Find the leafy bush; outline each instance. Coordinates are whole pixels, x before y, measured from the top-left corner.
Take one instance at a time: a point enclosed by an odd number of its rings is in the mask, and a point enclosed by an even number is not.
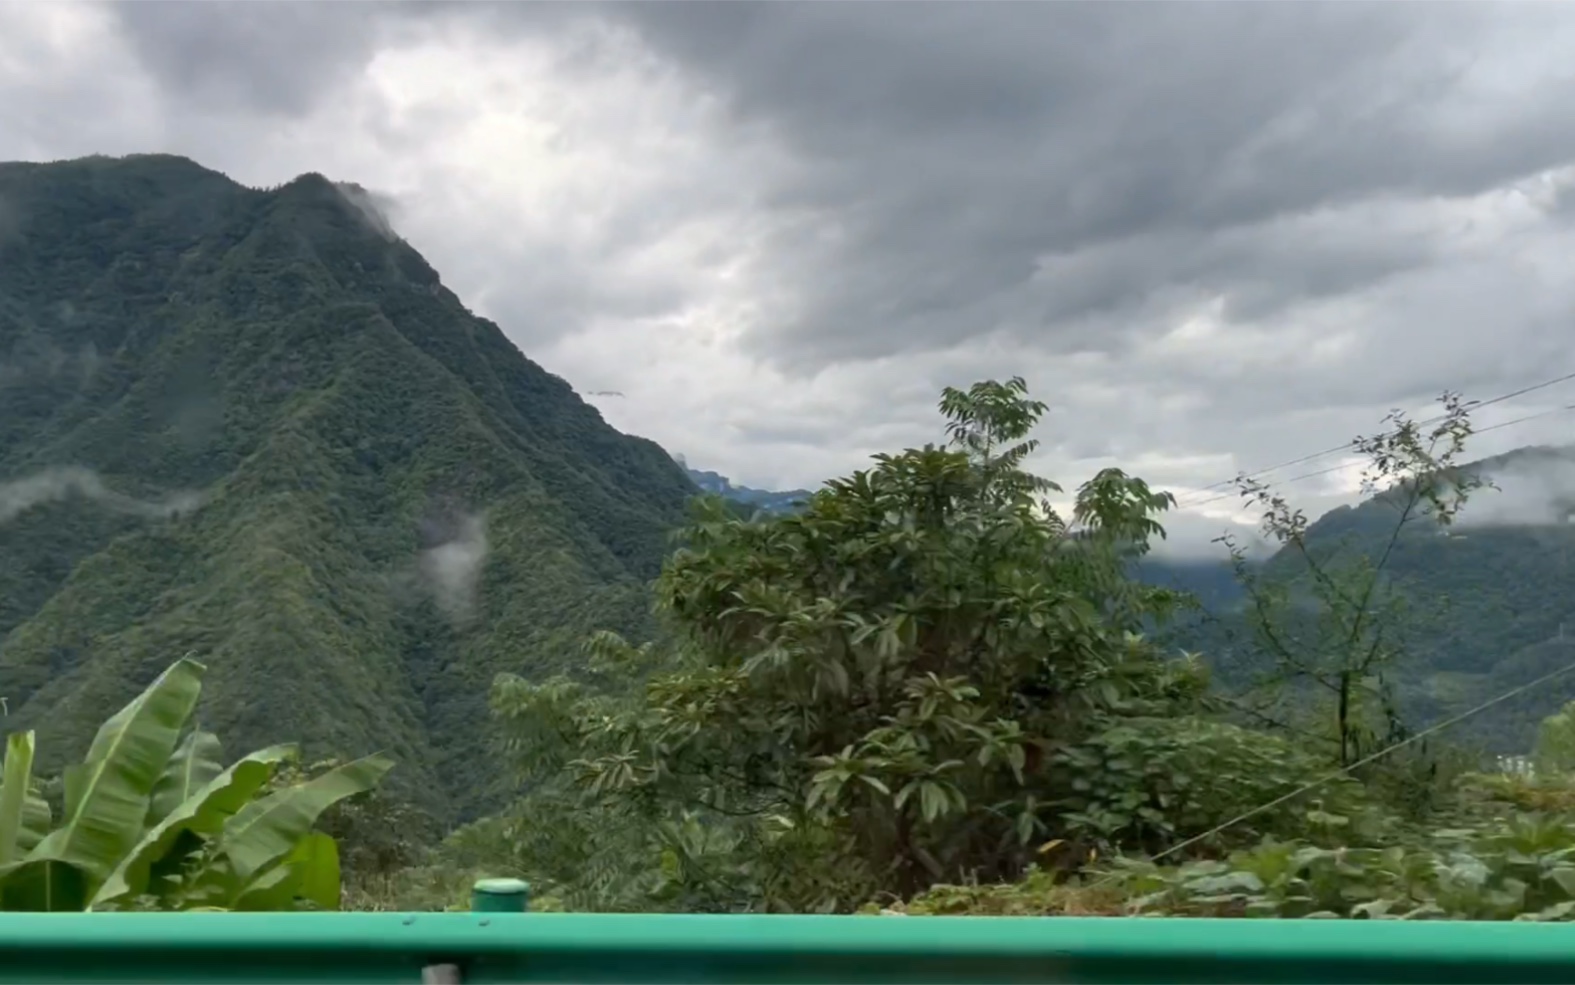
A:
[[[1156,854],[1213,831],[1217,827],[1329,776],[1329,762],[1299,749],[1286,739],[1196,717],[1166,718],[1145,717],[1123,720],[1055,754],[1054,765],[1060,786],[1070,792],[1055,803],[1065,811],[1059,817],[1084,856],[1090,848],[1108,854],[1118,850]],[[1265,831],[1283,837],[1312,836],[1315,832],[1306,808],[1310,801],[1323,805],[1332,816],[1357,817],[1370,824],[1373,811],[1360,784],[1345,776],[1218,833],[1196,846],[1205,852],[1257,840]]]
[[[1479,810],[1492,809],[1492,805],[1509,805],[1519,811],[1575,814],[1575,776],[1567,773],[1537,773],[1529,775],[1507,773],[1503,774],[1475,774],[1466,776],[1461,786],[1468,806],[1475,801]]]
[[[491,702],[521,760],[523,795],[509,815],[472,826],[444,846],[455,867],[526,876],[567,908],[926,913],[1102,913],[1387,918],[1562,919],[1575,901],[1575,784],[1563,777],[1458,779],[1474,757],[1411,740],[1387,693],[1383,669],[1400,656],[1376,570],[1357,569],[1354,597],[1320,567],[1325,609],[1296,608],[1295,634],[1266,627],[1292,683],[1263,708],[1214,696],[1196,659],[1169,660],[1146,634],[1162,629],[1177,597],[1129,579],[1171,499],[1112,469],[1084,484],[1065,518],[1042,495],[1054,487],[1020,468],[1034,444],[1025,437],[1044,409],[1015,380],[944,393],[950,445],[877,456],[875,467],[829,483],[796,514],[742,519],[715,504],[703,508],[656,584],[673,635],[659,644],[630,645],[610,633],[591,639],[588,665],[546,681],[502,675]],[[1427,436],[1401,422],[1396,442],[1363,446],[1382,461],[1436,461]],[[1558,766],[1575,728],[1561,718],[1545,726],[1541,761]],[[1299,716],[1268,716],[1321,686],[1333,699]],[[1280,499],[1267,500],[1289,539],[1300,539],[1305,520]],[[1224,704],[1280,730],[1269,734],[1217,719]],[[1433,436],[1454,448],[1467,425],[1457,414]],[[1437,511],[1428,486],[1412,484],[1408,504]]]
[[[1152,915],[1200,917],[1515,920],[1563,920],[1575,917],[1575,818],[1567,816],[1517,815],[1488,821],[1477,827],[1435,831],[1420,843],[1351,848],[1268,840],[1222,859],[1196,860],[1175,867],[1122,859],[1100,871],[1069,880],[1049,871],[1034,871],[1018,883],[989,886],[936,886],[907,903],[872,912],[912,915]]]
[[[953,916],[958,915],[994,916],[1108,916],[1121,914],[1126,904],[1125,887],[1114,880],[1099,881],[1067,880],[1048,870],[1032,869],[1018,882],[1001,885],[936,885],[906,902],[895,902],[883,908],[872,904],[860,911],[868,915]]]
[[[1575,769],[1575,701],[1562,707],[1559,712],[1544,719],[1538,730],[1533,759],[1537,771],[1541,773],[1564,773]]]
[[[1132,897],[1129,912],[1197,916],[1337,917],[1382,919],[1561,920],[1575,915],[1575,819],[1566,816],[1515,815],[1480,827],[1435,831],[1424,844],[1369,848],[1327,848],[1292,842],[1263,844],[1220,861],[1202,861],[1163,870],[1145,863],[1129,863],[1117,870]]]
[[[282,745],[254,752],[224,769],[217,737],[189,727],[200,692],[204,666],[185,658],[167,669],[140,695],[102,725],[82,763],[66,770],[64,808],[57,827],[32,777],[34,734],[9,736],[0,795],[0,910],[168,909],[282,910],[302,905],[337,910],[341,893],[338,849],[333,837],[311,829],[331,805],[374,787],[393,764],[377,755],[340,766],[306,782],[266,790],[275,768],[296,758],[295,747]]]

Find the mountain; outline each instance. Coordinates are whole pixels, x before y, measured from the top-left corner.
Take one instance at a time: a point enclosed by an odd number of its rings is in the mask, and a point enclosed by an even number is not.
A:
[[[1415,726],[1447,719],[1575,661],[1575,526],[1569,521],[1575,501],[1575,448],[1532,447],[1476,462],[1462,468],[1487,478],[1496,486],[1475,491],[1454,526],[1446,531],[1427,521],[1411,524],[1396,543],[1385,566],[1390,586],[1406,601],[1406,617],[1399,630],[1407,656],[1393,671],[1408,722]],[[1269,668],[1271,662],[1252,641],[1242,593],[1222,580],[1230,571],[1222,562],[1181,564],[1145,561],[1144,580],[1197,592],[1211,618],[1190,621],[1171,631],[1172,643],[1207,654],[1223,682],[1236,686]],[[1472,717],[1450,733],[1499,753],[1518,753],[1530,748],[1538,721],[1575,697],[1574,672]],[[1395,526],[1396,514],[1391,502],[1377,495],[1360,504],[1330,511],[1310,526],[1306,542],[1316,554],[1344,553],[1381,557]],[[1294,585],[1307,569],[1291,551],[1282,549],[1257,569],[1264,580]]]
[[[300,739],[311,756],[386,750],[402,762],[389,781],[442,813],[468,812],[498,778],[489,758],[486,688],[497,671],[543,672],[573,664],[586,631],[611,627],[637,636],[650,630],[647,588],[695,486],[656,444],[616,431],[566,383],[525,358],[495,325],[471,314],[416,251],[392,233],[363,191],[309,173],[273,190],[250,189],[184,158],[153,155],[0,165],[0,696],[7,698],[7,729],[38,728],[45,765],[81,754],[96,724],[177,657],[190,652],[210,666],[202,718],[234,750]]]
[[[769,491],[733,485],[728,478],[713,471],[701,471],[686,466],[685,470],[690,480],[704,492],[713,494],[769,514],[787,513],[796,510],[801,503],[813,494],[810,490]]]
[[[1132,567],[1131,576],[1137,580],[1155,586],[1190,593],[1207,611],[1216,612],[1239,603],[1244,593],[1225,551],[1221,548],[1219,559],[1186,559],[1149,555],[1137,560]]]

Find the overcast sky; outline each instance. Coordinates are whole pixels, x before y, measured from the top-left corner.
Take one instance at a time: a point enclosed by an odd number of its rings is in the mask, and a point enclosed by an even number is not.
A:
[[[1214,483],[1373,432],[1391,406],[1421,411],[1446,387],[1482,399],[1575,370],[1575,6],[1560,4],[648,4],[630,5],[80,3],[0,3],[0,161],[159,151],[181,153],[250,185],[272,185],[313,170],[393,196],[395,225],[472,308],[497,322],[527,355],[589,394],[610,421],[750,486],[801,487],[863,465],[869,454],[937,438],[939,387],[1020,373],[1050,406],[1038,469],[1070,487],[1114,463],[1199,503]],[[1569,440],[1573,415],[1555,414],[1483,435],[1477,451]],[[1575,402],[1575,383],[1484,409],[1479,424],[1502,422]],[[1203,543],[1236,512],[1225,498],[1171,521],[1182,543]],[[1358,477],[1352,468],[1291,486],[1311,513],[1338,501]],[[1332,456],[1275,473],[1285,479],[1342,463]]]

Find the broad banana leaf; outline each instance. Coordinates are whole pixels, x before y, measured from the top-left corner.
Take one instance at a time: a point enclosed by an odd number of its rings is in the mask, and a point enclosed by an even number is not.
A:
[[[320,910],[339,910],[342,902],[342,877],[338,846],[334,838],[322,832],[313,832],[299,844],[292,854],[291,863],[298,872],[299,880],[296,896],[312,903]]]
[[[341,874],[337,844],[332,837],[321,832],[313,832],[302,839],[283,861],[258,875],[234,899],[227,908],[237,911],[286,911],[296,909],[296,900],[305,900],[321,910],[338,910],[341,902]]]
[[[191,659],[181,659],[164,672],[145,691],[102,725],[84,762],[65,771],[66,810],[61,825],[36,845],[23,864],[40,863],[26,878],[62,879],[61,885],[45,888],[38,896],[49,901],[52,909],[76,891],[83,895],[69,909],[83,910],[98,888],[143,835],[152,792],[162,776],[200,694],[204,666]]]
[[[124,858],[98,890],[89,905],[98,907],[131,895],[140,895],[150,891],[150,875],[154,867],[170,853],[184,831],[211,836],[220,834],[228,820],[249,803],[268,781],[278,763],[297,757],[295,745],[283,744],[252,753],[217,775],[162,818]]]
[[[8,736],[3,771],[0,771],[0,867],[16,862],[27,846],[23,846],[24,830],[27,823],[32,780],[32,767],[35,745],[35,733],[29,731]]]
[[[52,813],[49,804],[34,790],[29,792],[24,805],[22,825],[17,843],[19,854],[25,857],[51,830],[53,821]]]
[[[310,832],[323,812],[339,801],[374,788],[394,765],[393,761],[381,755],[374,754],[336,768],[312,780],[276,792],[248,804],[225,822],[218,848],[229,862],[235,878],[242,884],[248,884],[260,872],[295,849]]]
[[[89,874],[69,863],[47,858],[31,858],[0,868],[0,912],[47,912],[80,911],[87,896]]]
[[[284,862],[264,871],[253,879],[250,885],[243,888],[238,897],[235,896],[236,886],[226,887],[222,890],[223,898],[234,898],[234,902],[226,909],[239,910],[283,912],[294,909],[295,889],[299,882],[299,873],[291,864]]]
[[[152,828],[212,780],[223,772],[221,744],[217,736],[212,733],[194,730],[179,745],[154,789],[146,824]]]
[[[134,886],[137,895],[145,894],[159,899],[162,904],[177,896],[181,897],[177,909],[187,910],[192,902],[195,875],[202,874],[203,868],[193,869],[194,863],[205,868],[223,861],[213,858],[203,837],[188,828],[178,831],[168,849],[158,854],[149,867],[144,880],[139,872],[126,874],[127,881]],[[136,883],[130,883],[131,878],[136,878]]]

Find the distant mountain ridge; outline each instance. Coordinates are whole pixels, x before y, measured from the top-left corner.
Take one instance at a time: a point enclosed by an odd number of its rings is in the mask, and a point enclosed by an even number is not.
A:
[[[787,513],[795,510],[812,495],[812,491],[803,489],[783,491],[771,491],[733,485],[729,479],[714,471],[704,471],[685,466],[686,474],[701,490],[771,514]]]
[[[384,748],[401,763],[389,780],[442,812],[469,811],[499,777],[491,767],[486,690],[496,672],[572,668],[585,633],[607,627],[640,636],[651,629],[648,588],[695,487],[655,443],[617,432],[566,383],[524,357],[494,324],[472,315],[417,252],[393,234],[366,194],[310,173],[271,190],[250,189],[182,157],[146,155],[0,165],[0,515],[0,692],[8,701],[7,729],[37,727],[45,765],[81,754],[96,724],[185,652],[211,666],[201,716],[233,749],[301,739],[310,754],[356,754]]]

